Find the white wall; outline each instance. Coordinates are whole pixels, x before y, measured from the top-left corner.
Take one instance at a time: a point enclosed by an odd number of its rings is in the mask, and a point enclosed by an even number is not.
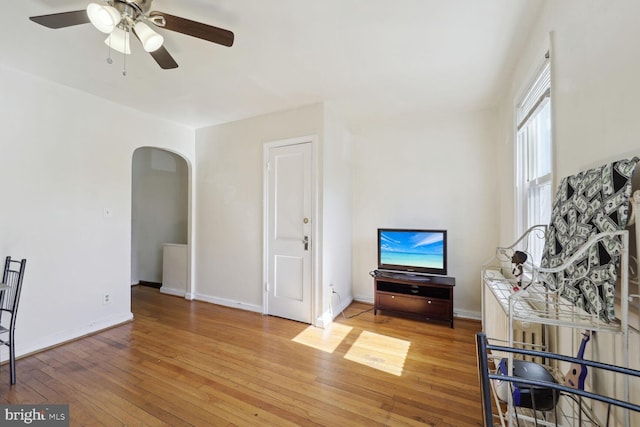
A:
[[[554,33],[554,101],[556,132],[555,136],[557,177],[560,178],[585,168],[630,153],[640,154],[640,120],[638,120],[640,92],[638,81],[640,69],[640,55],[635,54],[640,46],[640,29],[635,18],[640,12],[640,3],[633,0],[610,2],[591,0],[586,2],[573,0],[559,4],[548,3],[551,17],[547,25]]]
[[[640,10],[640,3],[634,0],[623,0],[614,2],[569,0],[560,2],[548,1],[534,30],[529,37],[530,43],[523,52],[500,108],[500,137],[501,193],[512,196],[502,198],[501,219],[501,243],[508,243],[514,235],[513,214],[513,106],[518,95],[527,86],[551,41],[552,55],[552,83],[553,99],[555,183],[565,176],[615,159],[640,153],[640,126],[638,102],[640,95],[640,86],[637,82],[640,69],[640,55],[634,54],[640,44],[640,29],[635,23],[634,15]]]
[[[527,84],[548,45],[550,37],[552,52],[552,91],[555,157],[555,184],[563,177],[619,158],[640,154],[640,105],[640,85],[638,79],[640,70],[640,26],[636,23],[640,12],[640,2],[633,0],[609,2],[598,0],[567,0],[562,2],[547,1],[535,29],[529,36],[530,44],[522,53],[509,88],[500,108],[500,164],[505,166],[500,170],[501,192],[504,196],[500,214],[501,230],[501,243],[508,243],[514,239],[513,212],[513,118],[512,113],[515,98]],[[588,344],[586,357],[620,365],[623,352],[620,339],[605,333],[600,333]],[[575,353],[579,339],[571,340],[565,332],[557,351],[567,354]],[[631,367],[640,367],[637,355],[639,344],[638,335],[631,334]],[[596,384],[600,391],[611,386],[611,380],[606,380]],[[638,389],[632,400],[638,401]]]
[[[352,151],[351,136],[345,125],[331,107],[325,105],[324,114],[324,138],[322,146],[322,213],[321,217],[323,234],[322,245],[323,250],[322,269],[322,306],[331,311],[324,313],[324,323],[337,315],[352,302],[352,208],[352,162]],[[331,293],[332,287],[336,294]]]
[[[263,293],[262,279],[263,267],[262,249],[263,245],[263,144],[267,142],[309,135],[318,135],[318,141],[322,139],[323,126],[322,122],[323,108],[320,104],[284,112],[271,114],[202,129],[196,130],[197,186],[197,220],[198,238],[196,246],[197,282],[195,298],[256,311],[262,311]]]
[[[453,114],[440,117],[404,117],[392,122],[371,124],[353,132],[353,269],[354,297],[359,300],[373,302],[373,279],[367,274],[377,267],[377,228],[389,227],[402,228],[431,228],[448,230],[448,275],[456,278],[454,310],[456,314],[480,318],[480,267],[492,254],[498,240],[496,202],[502,195],[496,192],[497,177],[495,166],[496,110],[487,111]]]
[[[104,100],[0,66],[0,151],[2,155],[0,178],[3,184],[2,208],[0,212],[0,255],[28,259],[17,325],[17,354],[24,354],[130,319],[131,231],[131,169],[133,152],[140,145],[158,146],[182,153],[187,159],[194,159],[194,132]],[[112,304],[102,305],[103,293],[111,293]],[[113,218],[104,218],[104,208],[111,208]]]
[[[132,202],[132,284],[141,281],[163,283],[163,243],[188,244],[188,166],[185,160],[177,154],[155,148],[145,147],[136,150],[133,157]]]
[[[263,229],[263,143],[305,136],[316,136],[315,162],[316,174],[316,234],[314,243],[316,270],[313,277],[316,283],[315,308],[317,315],[315,323],[322,326],[351,301],[351,199],[350,144],[349,133],[337,115],[328,106],[318,104],[280,112],[198,130],[196,136],[196,151],[198,166],[197,218],[198,238],[196,253],[198,269],[196,299],[262,312],[263,300]],[[330,285],[340,294],[340,301],[331,296]]]

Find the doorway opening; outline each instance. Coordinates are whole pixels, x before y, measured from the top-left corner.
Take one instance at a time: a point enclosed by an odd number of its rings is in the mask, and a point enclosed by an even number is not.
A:
[[[152,147],[144,147],[134,150],[132,161],[132,205],[131,240],[131,285],[140,284],[160,288],[162,292],[184,297],[191,295],[189,263],[190,258],[189,231],[189,179],[190,169],[186,160],[179,155],[163,149]]]

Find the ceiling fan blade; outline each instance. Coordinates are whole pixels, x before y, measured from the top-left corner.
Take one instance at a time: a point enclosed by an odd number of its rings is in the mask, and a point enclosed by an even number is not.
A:
[[[162,69],[171,69],[178,68],[178,64],[174,59],[169,53],[164,46],[159,47],[156,51],[150,52],[150,54]]]
[[[162,69],[170,69],[179,68],[177,63],[164,46],[160,46],[156,51],[149,52],[150,54]],[[141,42],[140,37],[134,29],[133,32],[137,39]]]
[[[155,59],[159,66],[164,70],[170,70],[174,68],[178,68],[178,63],[173,58],[169,52],[164,46],[160,46],[159,48],[149,53],[153,59]],[[142,42],[138,34],[134,28],[133,33],[140,42]]]
[[[230,31],[191,20],[161,12],[154,11],[150,13],[149,18],[159,17],[164,18],[166,25],[160,27],[168,30],[177,32],[225,46],[232,47],[234,40],[234,33]],[[153,19],[150,20],[155,23]]]
[[[90,22],[86,10],[80,10],[60,13],[30,17],[29,19],[39,24],[49,28],[56,29],[78,25],[88,23]]]

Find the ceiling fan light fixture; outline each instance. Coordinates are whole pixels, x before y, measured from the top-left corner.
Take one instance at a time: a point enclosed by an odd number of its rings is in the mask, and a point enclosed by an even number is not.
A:
[[[105,43],[112,49],[124,54],[131,54],[130,45],[130,36],[129,32],[122,29],[118,27],[116,27],[109,36],[105,39]]]
[[[95,3],[90,3],[87,7],[87,14],[92,24],[101,32],[109,34],[115,29],[122,19],[120,12],[112,6],[106,6]]]
[[[164,41],[163,37],[159,34],[150,28],[148,25],[141,21],[138,21],[134,27],[136,33],[143,45],[145,51],[149,52],[153,52],[160,48]]]

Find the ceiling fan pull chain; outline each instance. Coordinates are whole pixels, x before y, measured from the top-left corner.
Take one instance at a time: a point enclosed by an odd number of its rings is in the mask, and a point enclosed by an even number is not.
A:
[[[127,75],[126,66],[126,53],[124,53],[127,50],[123,49],[123,70],[122,75],[125,76]],[[125,47],[129,38],[129,31],[125,29],[125,35],[124,39]]]
[[[111,56],[112,49],[111,48],[111,42],[109,39],[108,50],[108,56],[106,60],[106,61],[108,64],[112,64],[113,62],[113,60]]]

